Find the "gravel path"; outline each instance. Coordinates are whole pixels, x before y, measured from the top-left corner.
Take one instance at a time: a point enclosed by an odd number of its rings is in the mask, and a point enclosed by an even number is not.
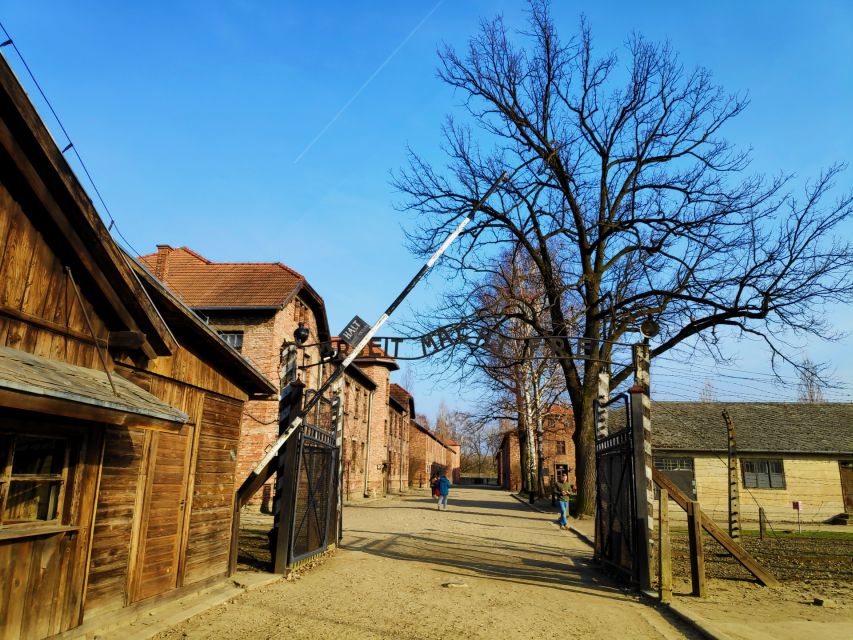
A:
[[[231,640],[273,638],[493,639],[498,638],[693,638],[689,630],[675,628],[655,610],[601,576],[590,564],[590,549],[571,534],[558,529],[547,514],[533,512],[502,491],[486,488],[452,489],[449,510],[438,512],[432,498],[422,493],[345,508],[343,548],[295,582],[282,581],[248,593],[177,626],[158,638],[211,638]]]

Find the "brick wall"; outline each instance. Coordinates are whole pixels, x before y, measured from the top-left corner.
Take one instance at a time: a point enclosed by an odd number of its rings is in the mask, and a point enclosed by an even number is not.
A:
[[[389,416],[390,372],[388,363],[365,361],[357,361],[357,365],[371,380],[376,386],[373,396],[370,418],[371,428],[366,467],[367,479],[366,497],[380,496],[385,494],[389,471],[388,462],[388,441],[386,435]]]
[[[570,483],[576,484],[575,469],[575,446],[572,438],[574,431],[574,421],[571,413],[564,413],[558,416],[546,417],[543,423],[543,432],[542,445],[544,456],[544,465],[543,474],[546,489],[550,487],[552,482],[556,479],[555,472],[558,465],[567,465],[569,469],[568,479]]]
[[[430,477],[430,470],[427,461],[427,454],[426,450],[428,437],[420,428],[416,426],[414,420],[409,420],[409,482],[411,487],[427,487]]]
[[[518,491],[521,487],[520,448],[517,433],[513,432],[509,432],[503,439],[498,455],[498,465],[499,481],[502,488],[512,491]]]
[[[368,420],[368,414],[367,409],[372,391],[348,373],[345,373],[344,388],[343,461],[343,488],[345,500],[356,499],[363,496],[364,490]]]
[[[454,483],[458,483],[460,478],[461,468],[460,470],[461,445],[457,444],[447,444],[447,474],[449,479]]]
[[[277,384],[279,380],[280,355],[283,344],[294,342],[293,333],[302,318],[311,333],[306,344],[317,343],[317,319],[302,298],[298,296],[276,313],[221,314],[211,315],[208,320],[210,325],[218,331],[243,331],[243,342],[241,352],[270,380]],[[238,454],[236,483],[238,487],[278,437],[278,400],[273,400],[250,401],[245,404],[242,420],[240,445]],[[249,504],[265,509],[271,505],[273,479],[250,500]],[[299,366],[319,362],[319,347],[309,347],[301,350],[298,362]],[[311,388],[317,388],[322,368],[315,367],[300,372],[300,378]]]

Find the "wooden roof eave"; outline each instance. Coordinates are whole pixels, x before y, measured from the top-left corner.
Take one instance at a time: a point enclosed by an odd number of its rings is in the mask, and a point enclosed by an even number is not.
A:
[[[82,287],[91,281],[127,330],[146,335],[142,350],[150,357],[173,354],[177,346],[168,329],[142,288],[83,188],[80,184],[4,57],[0,56],[0,141],[20,171],[51,222],[70,247],[85,275],[75,274]]]
[[[44,413],[123,426],[137,426],[176,430],[188,420],[188,415],[117,374],[110,376],[102,371],[74,365],[6,347],[0,347],[0,407]]]

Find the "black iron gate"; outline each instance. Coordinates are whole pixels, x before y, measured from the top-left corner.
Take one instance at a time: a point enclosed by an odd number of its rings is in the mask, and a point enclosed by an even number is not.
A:
[[[625,581],[633,583],[637,582],[637,572],[639,568],[636,561],[638,540],[636,528],[636,490],[633,449],[633,435],[630,417],[630,411],[626,411],[626,424],[624,429],[596,439],[596,509],[595,558]],[[611,400],[609,404],[621,400],[627,404],[627,397],[620,395]],[[598,410],[606,410],[606,404]]]
[[[322,397],[315,410],[309,414],[281,449],[277,461],[277,481],[273,508],[274,525],[269,534],[274,573],[282,573],[309,558],[327,550],[336,539],[338,529],[337,514],[339,479],[335,426],[331,400]],[[303,391],[299,384],[288,386],[286,395],[292,407],[301,407]]]
[[[302,429],[298,439],[298,449],[294,487],[293,515],[288,562],[290,566],[327,549],[330,541],[335,539],[336,528],[334,518],[337,501],[337,453],[334,434],[306,424]]]

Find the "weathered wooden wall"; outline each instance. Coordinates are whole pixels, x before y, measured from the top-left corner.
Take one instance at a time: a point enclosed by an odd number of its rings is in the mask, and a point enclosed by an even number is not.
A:
[[[98,504],[86,607],[86,618],[187,585],[227,573],[236,463],[242,408],[242,401],[119,364],[116,372],[191,416],[188,423],[177,433],[108,429],[104,469],[105,486]],[[190,353],[174,359],[186,363],[194,359]],[[198,370],[206,375],[203,367],[185,366],[183,372]]]
[[[6,346],[80,366],[103,369],[95,349],[95,342],[87,327],[81,307],[65,273],[63,264],[5,187],[0,183],[0,345]],[[97,338],[105,341],[108,333],[104,323],[84,295],[84,304]]]
[[[12,529],[0,528],[0,640],[24,640],[42,638],[79,625],[86,570],[86,552],[91,538],[93,506],[97,492],[100,460],[102,453],[102,431],[81,423],[65,420],[60,422],[0,409],[0,430],[7,433],[61,436],[73,444],[69,467],[75,470],[68,475],[60,506],[63,516],[56,526],[17,526]]]
[[[107,358],[107,367],[191,416],[187,424],[173,432],[93,424],[87,425],[87,464],[78,468],[78,491],[87,491],[75,499],[73,521],[82,525],[74,531],[23,538],[4,533],[0,540],[0,637],[37,638],[79,625],[82,605],[86,619],[188,585],[227,574],[241,414],[247,394],[205,361],[203,352],[180,347],[172,356],[134,360],[120,353],[116,361],[106,350],[109,332],[104,316],[84,295],[82,308],[56,249],[58,238],[45,238],[4,185],[0,184],[0,344],[78,366],[104,369],[95,347],[100,344]],[[84,307],[95,332],[93,338],[84,319]],[[49,607],[52,615],[32,614]],[[67,424],[59,420],[54,430]],[[59,600],[64,606],[51,608]]]

